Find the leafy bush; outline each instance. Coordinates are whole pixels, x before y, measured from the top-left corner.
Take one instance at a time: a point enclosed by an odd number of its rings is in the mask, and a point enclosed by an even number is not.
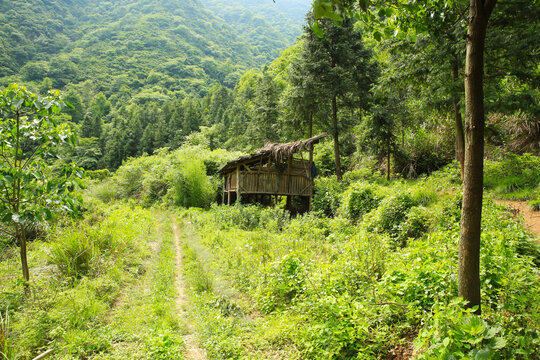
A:
[[[377,159],[368,157],[363,157],[359,159],[355,159],[354,167],[343,175],[343,181],[346,183],[351,184],[355,182],[363,181],[367,181],[371,183],[386,183],[386,179],[377,168]]]
[[[302,291],[304,282],[303,267],[301,259],[296,255],[291,253],[273,262],[268,265],[270,269],[267,273],[267,277],[266,282],[259,287],[258,292],[257,301],[261,310],[267,314],[277,309],[280,309],[286,306]]]
[[[224,206],[212,205],[212,214],[215,224],[219,224],[221,228],[236,227],[245,230],[266,229],[276,231],[280,231],[286,225],[290,218],[289,212],[282,209],[271,207],[264,208],[260,205],[247,205],[237,203],[233,206]]]
[[[314,147],[314,155],[313,160],[317,168],[318,174],[321,176],[327,177],[335,174],[335,163],[334,146],[333,141],[325,140],[327,141],[322,141]],[[341,160],[341,166],[343,170],[349,168],[350,158],[342,155],[340,158]]]
[[[341,205],[343,209],[343,212],[348,219],[355,221],[361,218],[365,214],[376,208],[379,204],[383,197],[378,188],[367,183],[353,183],[343,194]]]
[[[401,241],[401,247],[405,246],[408,239],[416,239],[420,237],[425,234],[428,230],[429,226],[429,220],[428,213],[425,207],[421,206],[412,207],[407,213],[406,219],[401,225],[400,233],[399,234],[399,238]]]
[[[132,239],[137,236],[137,231],[141,231],[140,235],[144,235],[144,231],[141,227],[148,216],[140,211],[135,212],[124,207],[120,207],[105,214],[98,225],[90,225],[82,223],[72,228],[60,229],[53,237],[48,256],[50,262],[56,265],[63,276],[74,279],[89,275],[97,275],[104,272],[110,264],[121,258],[123,263],[129,266],[136,265],[141,260],[133,259],[128,256],[140,249],[133,244]]]
[[[531,207],[534,211],[540,211],[540,198],[532,200],[529,203]]]
[[[540,184],[539,184],[531,195],[531,199],[529,202],[530,207],[535,211],[540,211]]]
[[[480,317],[472,313],[471,309],[464,309],[464,301],[453,301],[449,304],[436,304],[423,329],[415,341],[415,346],[421,351],[416,359],[487,359],[502,358],[497,356],[498,351],[506,346],[506,340],[500,335],[502,328],[498,326],[492,326]]]
[[[143,187],[142,183],[145,171],[148,169],[150,164],[147,159],[143,157],[144,158],[132,159],[118,169],[115,175],[115,179],[121,192],[122,197],[126,198],[129,197],[139,197]]]
[[[161,360],[174,360],[183,359],[183,342],[181,337],[177,332],[167,329],[160,331],[155,331],[145,338],[146,353],[150,359]]]
[[[174,186],[174,203],[179,206],[188,207],[195,207],[208,208],[214,198],[215,190],[212,185],[213,185],[206,175],[206,169],[203,162],[199,160],[194,159],[191,161],[187,161],[182,164],[181,170],[177,173]]]
[[[394,238],[398,238],[402,229],[401,224],[405,222],[410,208],[418,204],[409,193],[404,193],[388,197],[383,199],[379,207],[370,214],[370,218],[367,219],[367,225],[370,230],[381,233],[386,233]]]
[[[118,188],[116,184],[110,180],[106,180],[99,183],[95,183],[89,186],[88,190],[91,196],[101,201],[106,204],[110,203],[115,200],[118,200],[121,196]]]
[[[107,169],[102,169],[98,170],[86,170],[85,173],[88,178],[95,180],[104,180],[107,178],[111,175],[109,170]]]
[[[314,184],[315,190],[314,196],[312,202],[312,207],[314,211],[322,211],[326,216],[331,217],[335,216],[340,205],[341,195],[345,189],[343,183],[337,181],[337,177],[327,177],[325,178],[315,178]]]
[[[414,178],[422,174],[428,174],[443,167],[452,161],[453,150],[451,147],[452,141],[445,144],[441,144],[440,139],[441,133],[437,131],[436,135],[438,138],[422,129],[415,129],[415,132],[409,132],[406,137],[405,142],[394,154],[394,169],[406,178]]]
[[[100,254],[99,247],[94,243],[96,234],[89,234],[81,229],[74,229],[63,234],[52,244],[49,256],[51,262],[57,265],[61,273],[65,276],[73,278],[79,278],[89,273],[95,265]],[[88,231],[90,229],[84,229]]]
[[[132,198],[147,206],[162,202],[171,205],[206,208],[214,201],[218,200],[218,189],[222,185],[221,178],[216,175],[217,170],[229,160],[241,154],[222,150],[211,150],[197,146],[189,146],[185,145],[171,153],[166,149],[158,150],[155,155],[128,159],[116,172],[113,177],[104,180],[100,182],[91,182],[88,190],[91,195],[107,203],[120,198]]]
[[[345,292],[331,295],[323,296],[313,300],[305,309],[302,328],[299,332],[297,341],[302,350],[302,358],[319,360],[332,359],[360,359],[373,360],[382,358],[385,349],[393,333],[381,322],[381,318],[374,307],[367,306],[349,293]]]

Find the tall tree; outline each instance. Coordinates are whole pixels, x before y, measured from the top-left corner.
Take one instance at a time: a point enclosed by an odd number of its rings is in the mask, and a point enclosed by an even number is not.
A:
[[[463,197],[459,250],[458,283],[459,295],[466,299],[468,307],[476,307],[476,313],[481,313],[480,284],[480,244],[483,186],[484,129],[485,125],[483,79],[484,75],[484,52],[488,21],[498,0],[469,0],[468,25],[466,40],[465,79],[465,146]],[[453,7],[462,5],[462,1],[448,0],[442,1],[428,0],[424,2],[411,2],[406,0],[377,2],[370,8],[370,0],[359,0],[358,4],[362,11],[361,17],[373,23],[380,24],[383,18],[383,28],[387,34],[391,34],[396,27],[407,31],[426,32],[431,15],[442,7]],[[316,18],[331,18],[338,22],[345,16],[351,16],[356,10],[354,3],[337,0],[314,0],[313,7]],[[315,31],[321,32],[321,26],[319,21],[313,27]],[[382,34],[375,29],[374,36],[379,39]]]
[[[302,47],[299,55],[293,62],[289,72],[289,88],[285,95],[285,108],[287,109],[288,125],[294,128],[295,132],[301,131],[298,135],[303,136],[307,133],[308,138],[313,136],[314,120],[315,115],[320,111],[321,104],[319,103],[320,97],[317,88],[317,79],[315,74],[309,72],[308,61],[310,55],[302,42]],[[309,153],[309,161],[313,162],[313,146],[310,146]]]
[[[340,108],[347,109],[357,109],[367,105],[369,91],[377,76],[377,68],[372,58],[372,52],[364,46],[362,33],[354,28],[354,23],[353,19],[347,19],[339,26],[329,19],[319,20],[319,26],[324,32],[325,36],[321,38],[314,33],[309,27],[305,27],[305,46],[301,58],[304,63],[301,68],[307,78],[312,79],[311,83],[305,85],[312,85],[318,93],[319,103],[328,105],[331,115],[331,123],[323,122],[326,129],[332,134],[334,141],[334,158],[337,178],[341,181],[342,173],[340,155],[340,132],[347,128],[346,117],[340,117]]]
[[[481,311],[480,278],[480,245],[483,185],[484,134],[485,124],[483,80],[484,72],[484,51],[488,22],[497,0],[470,0],[465,69],[465,102],[466,106],[465,139],[466,147],[465,151],[462,211],[459,250],[459,270],[458,281],[459,294],[468,301],[468,305],[472,307],[476,306],[478,315]]]
[[[280,90],[279,86],[273,79],[269,73],[265,71],[262,78],[258,79],[254,100],[253,98],[254,110],[254,121],[250,127],[250,133],[253,134],[252,144],[259,147],[265,140],[276,141],[279,139],[278,127],[279,105]]]

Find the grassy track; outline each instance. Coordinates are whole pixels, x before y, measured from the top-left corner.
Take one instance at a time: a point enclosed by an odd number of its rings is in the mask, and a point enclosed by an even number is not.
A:
[[[161,211],[148,210],[126,205],[114,205],[89,216],[83,222],[66,227],[54,234],[49,239],[32,243],[30,254],[33,278],[33,296],[25,300],[19,279],[18,259],[14,250],[4,254],[0,260],[0,304],[3,316],[0,326],[9,324],[6,340],[1,344],[0,350],[8,354],[7,359],[31,359],[49,349],[53,350],[52,359],[184,359],[184,343],[182,338],[187,330],[176,309],[177,287],[176,249],[169,214]]]

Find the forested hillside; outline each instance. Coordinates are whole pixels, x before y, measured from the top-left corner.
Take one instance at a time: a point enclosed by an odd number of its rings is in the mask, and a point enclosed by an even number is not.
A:
[[[251,43],[257,47],[267,47],[281,44],[285,41],[292,45],[296,37],[300,34],[302,25],[309,7],[309,2],[302,0],[283,0],[275,2],[263,0],[249,0],[245,1],[237,0],[232,1],[214,0],[202,0],[203,3],[219,17],[223,19],[234,27],[250,39]],[[276,50],[274,58],[279,54]],[[277,50],[282,47],[278,45]]]
[[[213,82],[233,87],[242,71],[267,63],[278,55],[279,51],[289,46],[299,33],[299,23],[289,19],[274,25],[272,20],[277,16],[267,17],[241,7],[236,7],[248,14],[243,18],[218,17],[197,0],[183,1],[63,1],[47,2],[8,1],[0,3],[2,18],[0,36],[2,40],[1,83],[6,84],[15,80],[30,82],[40,89],[51,87],[63,88],[68,84],[84,93],[84,87],[92,86],[108,95],[120,91],[132,96],[140,95],[138,101],[159,101],[182,94],[203,94]]]
[[[0,360],[52,359],[141,360],[406,360],[528,360],[540,358],[540,337],[540,0],[358,0],[52,0],[0,0]]]

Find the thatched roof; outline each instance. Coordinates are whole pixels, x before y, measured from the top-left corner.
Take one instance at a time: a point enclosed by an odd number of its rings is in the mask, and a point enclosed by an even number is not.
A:
[[[258,160],[264,157],[271,157],[276,162],[280,162],[296,153],[309,149],[309,146],[318,142],[323,138],[329,136],[325,133],[323,133],[304,140],[286,143],[273,143],[267,140],[262,148],[258,149],[255,153],[238,158],[229,162],[219,170],[220,173],[224,173],[229,169],[235,168],[237,164],[247,162]]]

